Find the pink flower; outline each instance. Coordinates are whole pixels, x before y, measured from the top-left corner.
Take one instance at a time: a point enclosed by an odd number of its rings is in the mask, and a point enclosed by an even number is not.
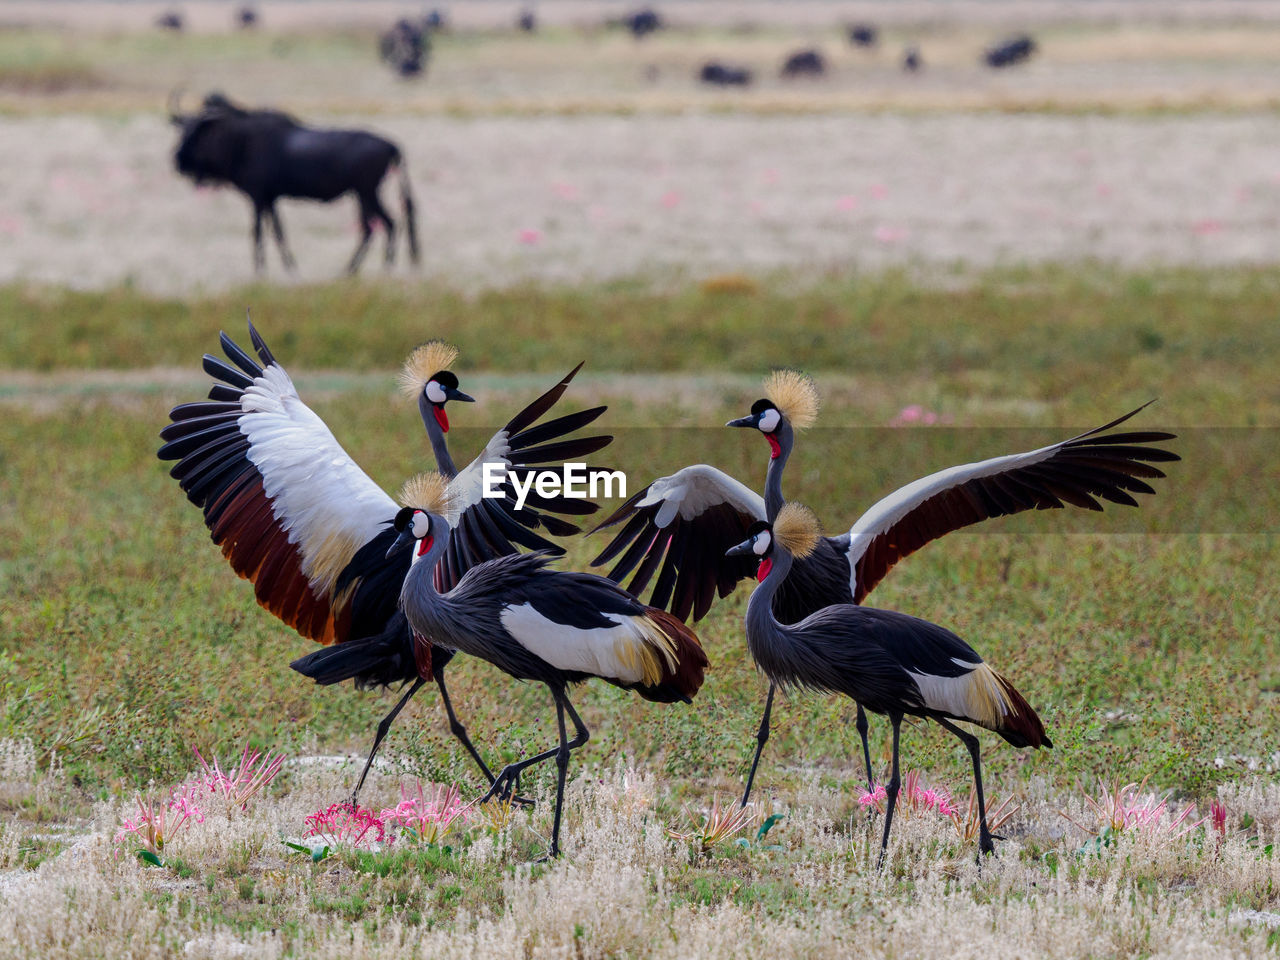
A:
[[[543,239],[543,233],[539,230],[535,228],[522,228],[518,233],[518,239],[521,244],[530,245],[538,245]]]
[[[269,785],[279,773],[285,758],[283,753],[273,756],[264,754],[245,745],[239,763],[228,771],[224,771],[215,756],[211,764],[207,762],[198,749],[192,748],[204,771],[203,777],[193,782],[206,792],[220,796],[228,804],[228,811],[233,808],[246,809],[250,800]]]
[[[332,846],[367,847],[374,843],[391,842],[386,836],[384,822],[370,810],[344,802],[335,804],[306,818],[305,822],[308,826],[307,836],[319,837]]]
[[[858,205],[857,197],[847,194],[839,197],[836,204],[838,209],[846,212],[855,210]]]
[[[673,209],[679,206],[683,200],[682,195],[679,191],[671,190],[663,194],[660,201],[663,207],[667,209]]]
[[[908,232],[905,228],[885,225],[880,225],[874,232],[875,239],[879,242],[887,244],[892,244],[897,243],[907,238]]]
[[[1098,196],[1104,198],[1109,197],[1113,194],[1113,189],[1109,184],[1101,183],[1096,186],[1096,192]]]
[[[561,200],[572,201],[578,199],[578,190],[574,185],[563,182],[557,182],[552,186],[553,191]]]
[[[774,168],[768,168],[763,171],[763,179],[766,184],[777,184],[780,180],[780,174],[778,170]]]
[[[1209,820],[1213,830],[1221,837],[1225,837],[1227,833],[1227,826],[1228,812],[1226,807],[1216,799],[1210,803],[1210,813]]]
[[[1196,234],[1202,236],[1208,236],[1217,234],[1223,231],[1224,227],[1221,221],[1211,218],[1207,218],[1196,221],[1192,224],[1192,231]]]
[[[418,779],[415,793],[411,794],[405,786],[401,786],[402,799],[395,807],[382,810],[377,816],[386,823],[408,832],[419,841],[427,843],[439,843],[449,831],[456,821],[467,819],[471,807],[461,802],[460,790],[456,785],[430,784],[425,787]]]
[[[886,198],[888,195],[888,188],[883,184],[878,183],[871,186],[869,192],[871,197],[878,200]]]
[[[938,414],[918,404],[914,404],[904,407],[889,423],[890,427],[899,427],[918,424],[930,426],[939,422],[940,418]]]
[[[859,798],[859,803],[865,807],[874,806],[880,807],[880,801],[887,800],[887,794],[885,788],[881,785],[876,785],[874,792],[864,791]]]

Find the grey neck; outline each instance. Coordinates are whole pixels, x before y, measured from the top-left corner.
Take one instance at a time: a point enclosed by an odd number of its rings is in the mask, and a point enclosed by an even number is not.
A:
[[[401,602],[412,624],[412,610],[436,604],[441,598],[441,594],[436,590],[434,573],[437,564],[447,549],[451,534],[450,526],[442,516],[429,514],[432,522],[433,542],[426,554],[413,563],[402,587]],[[417,551],[419,543],[415,542],[413,549]]]
[[[786,502],[782,492],[782,475],[794,445],[794,431],[787,419],[782,419],[775,433],[780,449],[779,456],[770,460],[766,475],[764,496],[766,509],[766,518],[771,522],[775,519],[781,508]]]
[[[758,585],[751,595],[745,617],[748,646],[756,660],[761,660],[759,653],[779,632],[779,625],[773,612],[773,601],[781,585],[788,575],[793,565],[793,554],[775,543],[771,557],[773,566],[765,580]]]
[[[419,411],[430,442],[437,466],[438,471],[447,478],[451,479],[457,475],[457,470],[448,450],[446,437],[435,417],[432,403],[427,398],[424,391],[420,391],[418,398]]]

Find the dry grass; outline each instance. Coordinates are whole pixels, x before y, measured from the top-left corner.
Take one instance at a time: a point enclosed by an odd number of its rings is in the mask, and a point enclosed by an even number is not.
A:
[[[1022,806],[997,857],[979,865],[944,817],[901,818],[883,872],[874,869],[880,819],[815,781],[778,800],[774,811],[784,815],[767,848],[724,843],[706,855],[666,833],[681,820],[663,786],[644,770],[622,764],[605,771],[583,771],[570,787],[565,859],[544,868],[519,862],[545,842],[550,810],[521,814],[498,834],[478,826],[449,850],[343,855],[315,864],[289,853],[278,837],[298,833],[303,817],[341,792],[344,774],[318,765],[294,766],[287,786],[238,819],[210,818],[184,835],[169,868],[148,868],[115,847],[110,838],[123,811],[119,804],[100,804],[91,825],[64,853],[34,869],[0,874],[0,956],[133,957],[180,955],[210,958],[304,956],[361,960],[386,957],[826,957],[911,955],[945,931],[949,956],[984,958],[998,953],[1073,958],[1087,945],[1106,956],[1268,955],[1276,936],[1280,857],[1274,856],[1280,788],[1260,781],[1230,795],[1232,828],[1226,838],[1200,831],[1175,840],[1154,832],[1120,834],[1112,844],[1089,850],[1061,826],[1062,799],[1033,784],[1018,795]],[[394,796],[392,783],[375,775],[369,794]]]

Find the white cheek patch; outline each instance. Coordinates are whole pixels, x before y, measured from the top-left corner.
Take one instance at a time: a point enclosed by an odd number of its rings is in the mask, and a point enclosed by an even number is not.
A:
[[[771,433],[776,430],[780,422],[781,417],[779,411],[775,408],[769,408],[762,413],[757,427],[764,433]]]
[[[767,531],[763,531],[757,535],[753,544],[753,552],[758,556],[763,556],[768,552],[771,544],[771,536]]]
[[[426,538],[430,531],[430,521],[426,514],[419,511],[414,514],[413,518],[412,529],[414,537],[418,539]]]
[[[438,404],[446,402],[447,398],[444,390],[437,381],[432,380],[427,383],[425,391],[428,400]]]

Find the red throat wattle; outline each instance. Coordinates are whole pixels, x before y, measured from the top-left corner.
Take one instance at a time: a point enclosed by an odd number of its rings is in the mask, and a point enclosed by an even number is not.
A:
[[[771,571],[773,564],[770,558],[765,558],[760,561],[757,572],[757,580],[762,583]]]
[[[449,424],[447,414],[443,405],[433,405],[433,412],[438,424],[443,432],[447,433],[449,429]]]
[[[430,534],[419,541],[417,553],[419,557],[425,556],[427,552],[431,549],[433,542],[433,537]]]
[[[781,449],[780,444],[775,434],[771,433],[764,435],[770,445],[771,451],[771,459],[777,459],[781,454]]]

